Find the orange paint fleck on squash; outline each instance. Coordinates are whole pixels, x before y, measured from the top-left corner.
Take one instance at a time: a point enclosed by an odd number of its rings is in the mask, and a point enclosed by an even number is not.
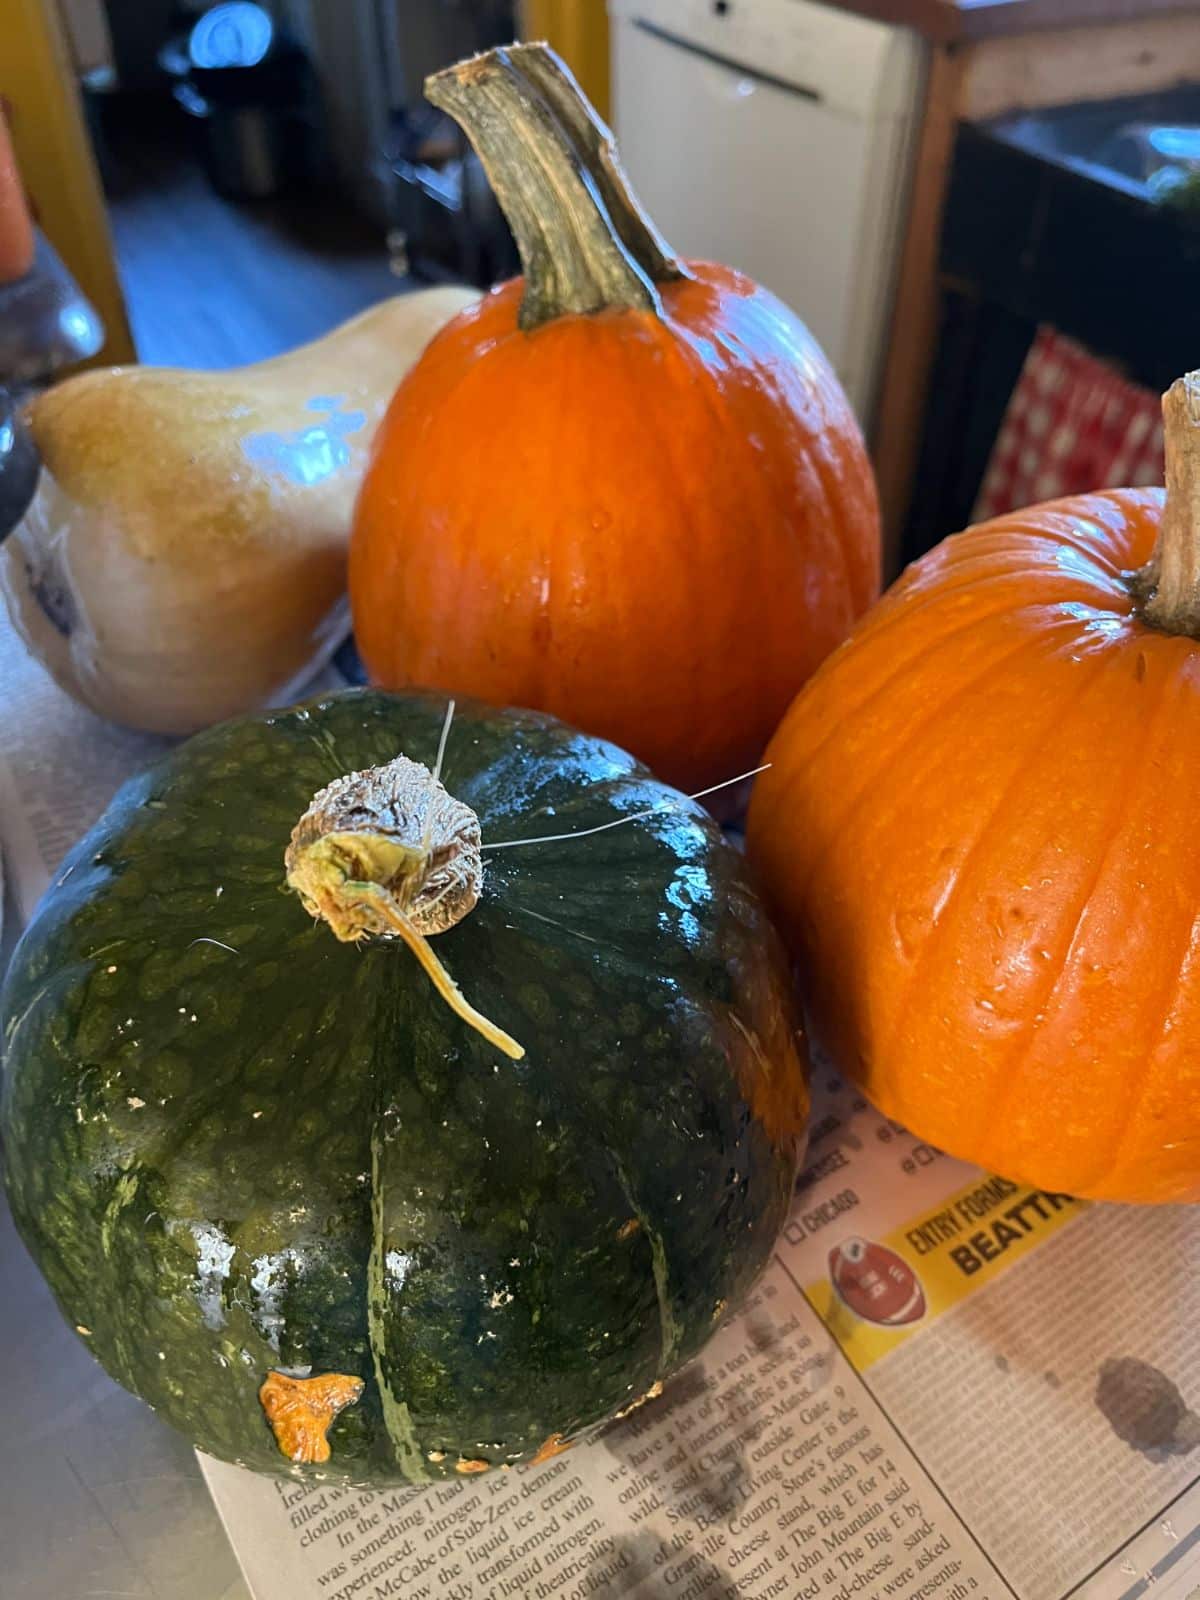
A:
[[[555,1431],[543,1443],[529,1464],[536,1465],[547,1461],[571,1448],[571,1442],[565,1440],[561,1433]]]
[[[301,1379],[271,1371],[260,1387],[259,1399],[283,1456],[296,1463],[318,1463],[330,1460],[331,1450],[327,1438],[328,1427],[341,1411],[358,1400],[363,1390],[363,1379],[341,1374],[328,1374]]]
[[[455,1464],[455,1471],[463,1475],[471,1475],[481,1473],[490,1470],[491,1463],[481,1459],[459,1459]]]
[[[613,1421],[620,1421],[627,1417],[646,1403],[660,1397],[663,1391],[663,1385],[661,1381],[656,1380],[647,1391],[637,1397],[626,1406],[614,1414]]]

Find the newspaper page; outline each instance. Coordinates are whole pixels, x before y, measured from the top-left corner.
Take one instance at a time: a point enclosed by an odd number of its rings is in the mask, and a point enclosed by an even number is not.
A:
[[[778,1254],[741,1313],[657,1401],[545,1466],[409,1492],[369,1493],[267,1482],[212,1460],[201,1464],[257,1600],[419,1600],[581,1600],[611,1594],[646,1600],[1005,1600],[1121,1600],[1200,1595],[1200,1379],[1200,1248],[1189,1208],[1106,1208],[1011,1184],[942,1156],[875,1112],[829,1074],[821,1071],[814,1137]]]
[[[1120,1600],[1200,1598],[1200,1231],[1192,1209],[1104,1207],[1017,1185],[951,1160],[882,1117],[821,1066],[808,1154],[777,1254],[746,1304],[656,1401],[543,1465],[409,1490],[370,1492],[268,1479],[202,1457],[201,1466],[256,1600],[585,1600],[607,1595],[649,1600]],[[27,916],[66,848],[99,813],[121,780],[160,752],[165,742],[110,729],[60,695],[0,621],[0,671],[8,708],[0,727],[0,795],[4,852],[20,915]]]

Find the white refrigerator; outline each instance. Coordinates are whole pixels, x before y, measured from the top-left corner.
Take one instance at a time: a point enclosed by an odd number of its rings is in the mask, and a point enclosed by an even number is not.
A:
[[[830,357],[863,425],[869,428],[881,373],[924,80],[925,47],[914,33],[808,0],[609,0],[613,42],[614,124],[625,167],[648,210],[673,248],[685,256],[721,261],[758,279],[798,312]]]

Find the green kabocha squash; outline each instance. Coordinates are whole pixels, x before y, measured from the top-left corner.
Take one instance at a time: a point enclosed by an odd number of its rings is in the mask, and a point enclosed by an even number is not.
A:
[[[661,787],[625,753],[540,716],[461,705],[450,723],[445,700],[363,691],[229,723],[197,737],[125,788],[67,863],[16,952],[3,1003],[7,1056],[2,1117],[9,1190],[18,1225],[67,1316],[106,1368],[209,1453],[258,1469],[372,1484],[423,1480],[537,1458],[643,1399],[699,1349],[766,1262],[788,1206],[806,1097],[786,974],[739,855],[697,806]]]

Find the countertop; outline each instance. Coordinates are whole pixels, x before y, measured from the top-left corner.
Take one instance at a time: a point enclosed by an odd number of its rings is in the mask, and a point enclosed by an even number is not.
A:
[[[828,0],[841,9],[913,27],[935,43],[970,42],[1048,28],[1146,20],[1152,17],[1191,13],[1200,16],[1200,0]]]

